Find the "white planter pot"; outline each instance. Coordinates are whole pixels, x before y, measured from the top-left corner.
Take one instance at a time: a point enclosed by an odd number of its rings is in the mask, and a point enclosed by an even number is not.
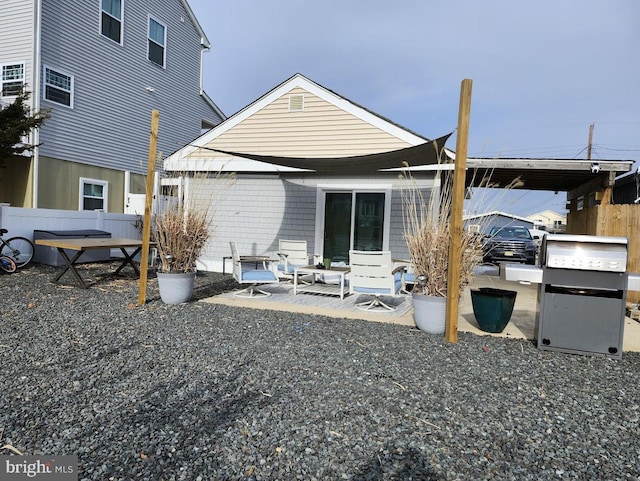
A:
[[[429,296],[413,293],[412,296],[414,312],[414,320],[418,328],[422,331],[431,334],[444,334],[446,321],[446,297],[441,297]]]
[[[157,275],[160,296],[163,302],[169,304],[178,304],[186,302],[191,299],[194,289],[196,273],[164,273],[158,272]]]

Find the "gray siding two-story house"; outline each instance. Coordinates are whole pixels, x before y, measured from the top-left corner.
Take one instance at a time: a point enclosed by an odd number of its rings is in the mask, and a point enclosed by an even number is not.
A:
[[[32,93],[30,101],[33,110],[50,109],[51,117],[33,137],[32,142],[39,145],[30,157],[7,163],[1,173],[0,200],[17,206],[81,210],[101,209],[112,212],[123,212],[127,195],[144,193],[152,110],[159,110],[158,156],[171,153],[198,137],[202,131],[220,123],[225,117],[202,89],[202,55],[211,46],[186,0],[149,1],[141,0],[3,0],[0,15],[0,102],[11,103],[22,87]]]

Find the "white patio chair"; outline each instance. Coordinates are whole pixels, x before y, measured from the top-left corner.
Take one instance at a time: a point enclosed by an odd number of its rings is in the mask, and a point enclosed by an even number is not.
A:
[[[406,259],[393,259],[394,267],[404,267],[404,271],[402,274],[402,282],[401,293],[406,294],[410,294],[416,281],[416,275],[410,260]]]
[[[256,287],[261,284],[277,283],[279,279],[273,271],[267,268],[267,258],[259,256],[239,256],[235,242],[230,242],[230,247],[232,252],[233,268],[233,277],[240,285],[247,285],[247,287],[234,293],[237,297],[254,298],[267,297],[272,294]],[[262,268],[257,268],[256,264],[262,262]]]
[[[312,265],[313,260],[313,256],[309,255],[307,251],[307,240],[289,240],[281,239],[279,242],[278,256],[280,257],[280,261],[278,265],[278,274],[284,278],[292,279],[296,267],[299,267]]]
[[[394,267],[390,251],[360,251],[350,250],[350,264],[349,283],[350,293],[367,294],[375,296],[373,300],[357,303],[356,307],[362,310],[395,311],[396,308],[382,301],[381,296],[395,297],[401,293],[402,285],[402,277],[405,267],[401,266]]]

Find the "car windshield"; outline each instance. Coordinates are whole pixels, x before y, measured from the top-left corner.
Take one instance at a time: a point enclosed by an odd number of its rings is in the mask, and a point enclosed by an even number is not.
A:
[[[505,227],[498,230],[492,234],[492,237],[497,238],[513,238],[532,239],[528,229],[524,228],[514,227]]]

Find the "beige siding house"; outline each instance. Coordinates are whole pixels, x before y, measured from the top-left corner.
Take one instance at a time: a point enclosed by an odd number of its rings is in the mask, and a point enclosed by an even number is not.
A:
[[[535,224],[536,228],[541,228],[550,232],[564,232],[567,224],[567,216],[551,210],[546,210],[531,215],[527,217],[530,220]]]
[[[209,172],[213,179],[218,171],[234,173],[234,181],[215,197],[215,232],[200,267],[209,270],[221,271],[225,267],[223,258],[230,255],[229,241],[235,241],[241,254],[277,253],[279,239],[307,239],[310,253],[339,262],[348,262],[348,249],[391,250],[395,257],[407,257],[407,251],[404,243],[401,188],[405,183],[398,176],[403,160],[401,156],[392,161],[394,169],[366,170],[367,157],[353,158],[430,144],[429,140],[397,125],[344,98],[297,73],[292,77],[165,160],[164,169],[178,175],[188,172]],[[434,185],[433,170],[423,170],[414,175],[426,189]],[[344,161],[342,168],[334,171],[317,166],[321,159]],[[189,179],[183,179],[183,192],[188,195],[190,188]],[[209,190],[214,189],[217,181],[210,179]]]

